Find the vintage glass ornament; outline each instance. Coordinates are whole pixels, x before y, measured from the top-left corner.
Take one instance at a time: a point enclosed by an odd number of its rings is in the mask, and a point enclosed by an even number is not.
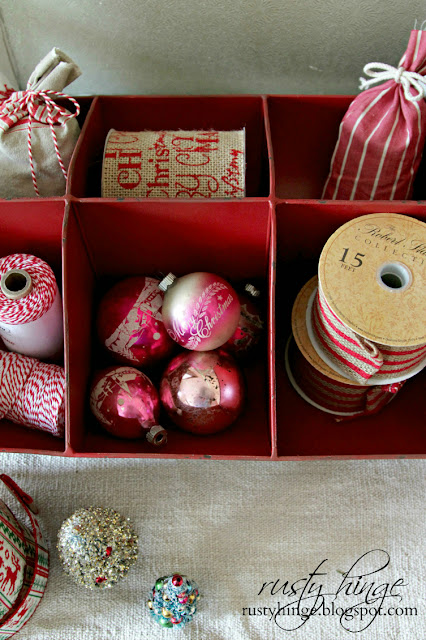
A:
[[[161,360],[170,357],[174,348],[174,343],[168,335],[162,320],[162,307],[164,294],[158,287],[159,280],[151,277],[137,276],[124,279],[109,290],[102,299],[99,306],[97,316],[97,331],[100,342],[108,351],[115,361],[137,367],[149,367]]]
[[[167,433],[158,423],[160,407],[158,393],[151,381],[145,374],[134,368],[125,366],[126,367],[109,367],[98,372],[93,379],[90,395],[90,407],[92,412],[102,426],[110,433],[118,437],[130,439],[145,437],[150,443],[158,446],[167,443]]]
[[[186,431],[201,434],[211,434],[225,429],[237,419],[243,409],[245,396],[245,386],[242,373],[233,357],[220,349],[206,352],[184,352],[175,357],[168,366],[162,378],[160,386],[160,399],[165,409],[173,422]]]
[[[131,566],[136,562],[138,554],[138,537],[129,521],[113,509],[92,506],[79,509],[63,522],[58,533],[57,547],[64,570],[76,583],[90,589],[103,589],[112,587],[127,574]]]
[[[256,304],[256,300],[260,294],[259,290],[251,284],[247,284],[244,289],[244,293],[238,293],[241,309],[238,325],[234,333],[223,346],[224,349],[238,358],[246,356],[258,343],[262,333],[264,325],[258,305]]]
[[[181,627],[191,621],[197,610],[197,606],[200,596],[198,588],[196,583],[185,576],[175,573],[175,574],[157,579],[153,588],[151,598],[147,601],[147,605],[153,618],[162,626],[166,628]]]
[[[186,349],[200,351],[206,351],[216,349],[225,343],[233,334],[237,326],[240,315],[240,305],[237,294],[229,283],[219,276],[205,272],[195,272],[179,278],[170,273],[161,282],[159,286],[165,293],[162,312],[163,320],[169,335],[172,339]]]

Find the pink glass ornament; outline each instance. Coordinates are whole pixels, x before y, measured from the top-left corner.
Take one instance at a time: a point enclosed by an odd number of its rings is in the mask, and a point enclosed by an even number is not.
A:
[[[97,329],[99,338],[102,344],[117,362],[137,367],[148,367],[161,360],[170,357],[174,347],[174,343],[169,337],[162,320],[162,308],[164,293],[158,288],[159,280],[149,277],[137,276],[123,280],[110,289],[101,301],[97,316]]]
[[[90,397],[90,408],[96,418],[106,430],[117,437],[129,439],[139,438],[145,435],[149,442],[155,445],[163,445],[167,440],[167,432],[158,425],[158,419],[160,407],[158,395],[154,386],[146,375],[134,368],[125,366],[126,367],[110,367],[101,371],[96,374],[92,383]]]
[[[171,419],[184,430],[199,434],[210,434],[223,430],[234,422],[240,414],[243,408],[245,393],[245,388],[242,373],[232,356],[220,349],[214,351],[181,353],[172,360],[166,370],[161,381],[160,390],[160,399]]]
[[[228,282],[216,275],[204,272],[195,272],[176,279],[173,274],[169,274],[159,285],[162,290],[166,291],[163,304],[163,321],[169,335],[174,341],[189,350],[206,351],[216,349],[225,343],[233,334],[237,326],[240,315],[240,305],[237,294]]]
[[[245,288],[245,293],[238,294],[241,307],[240,317],[237,328],[229,340],[223,345],[223,349],[237,357],[243,357],[253,349],[259,341],[263,330],[263,321],[261,318],[259,309],[254,300],[261,294],[253,285],[248,284]]]

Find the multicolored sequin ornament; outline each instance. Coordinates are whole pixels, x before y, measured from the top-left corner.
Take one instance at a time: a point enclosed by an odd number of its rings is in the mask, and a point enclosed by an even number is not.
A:
[[[110,588],[126,575],[130,568],[136,561],[138,554],[138,538],[129,521],[111,508],[89,507],[80,509],[63,522],[58,534],[58,542],[57,546],[64,570],[75,582],[91,589],[99,589]]]
[[[185,576],[178,574],[174,574],[170,576],[157,579],[152,591],[152,597],[148,600],[147,605],[154,619],[162,626],[166,628],[171,628],[175,626],[182,626],[191,621],[197,610],[197,602],[201,598],[196,583]]]

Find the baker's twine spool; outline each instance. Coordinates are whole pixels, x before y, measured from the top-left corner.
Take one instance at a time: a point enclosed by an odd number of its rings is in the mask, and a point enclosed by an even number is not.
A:
[[[41,259],[30,254],[13,254],[0,259],[0,334],[5,344],[9,350],[17,352],[37,358],[46,359],[57,356],[63,347],[63,331],[62,304],[54,273],[49,265]]]
[[[394,398],[405,382],[399,382],[385,385],[365,386],[343,382],[343,380],[333,379],[322,373],[309,363],[301,353],[292,339],[287,345],[286,354],[286,367],[291,382],[296,391],[308,402],[322,411],[333,414],[337,421],[352,418],[376,414]]]
[[[17,424],[37,429],[58,437],[63,437],[65,421],[65,373],[63,368],[53,364],[48,364],[40,362],[35,359],[15,353],[0,351],[0,419],[6,419]]]

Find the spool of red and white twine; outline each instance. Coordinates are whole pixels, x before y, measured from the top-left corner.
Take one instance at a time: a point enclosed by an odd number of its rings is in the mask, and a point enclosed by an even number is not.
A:
[[[0,259],[0,335],[6,347],[11,351],[42,359],[48,359],[59,357],[63,348],[63,328],[62,303],[53,271],[48,264],[39,258],[29,254],[13,254]]]
[[[63,368],[53,364],[42,363],[35,359],[15,353],[0,351],[0,419],[6,419],[18,424],[47,432],[54,436],[62,437],[64,433],[65,417],[65,373]]]

